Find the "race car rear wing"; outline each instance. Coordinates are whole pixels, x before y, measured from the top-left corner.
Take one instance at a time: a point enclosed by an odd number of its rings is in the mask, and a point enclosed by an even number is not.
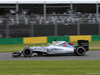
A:
[[[87,52],[89,49],[89,41],[87,40],[78,40],[77,42],[79,47],[80,46],[81,46],[85,48]]]

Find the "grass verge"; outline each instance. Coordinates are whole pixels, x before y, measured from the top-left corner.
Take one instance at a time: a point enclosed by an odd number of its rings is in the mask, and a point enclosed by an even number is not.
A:
[[[88,60],[84,61],[75,60],[77,61],[73,60],[70,60],[72,61],[0,61],[0,75],[88,75],[90,74],[94,75],[98,75],[96,74],[100,75],[100,69],[99,64],[100,66],[100,61],[86,61]]]

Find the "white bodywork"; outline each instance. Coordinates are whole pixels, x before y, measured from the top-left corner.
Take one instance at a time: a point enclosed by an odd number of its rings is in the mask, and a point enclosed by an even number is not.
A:
[[[74,48],[72,47],[67,47],[55,46],[48,46],[47,49],[47,54],[59,54],[70,53],[74,53]]]
[[[53,42],[53,45],[52,45],[45,47],[44,46],[40,47],[39,45],[38,47],[34,46],[29,48],[34,52],[43,52],[49,54],[61,54],[70,53],[74,53],[74,48],[72,47],[63,47],[68,44],[62,44],[66,42],[64,41],[56,41],[58,42]]]

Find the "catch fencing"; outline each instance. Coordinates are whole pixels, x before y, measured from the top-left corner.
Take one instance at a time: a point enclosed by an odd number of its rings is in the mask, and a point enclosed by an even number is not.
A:
[[[80,24],[71,24],[67,25],[59,24],[53,24],[43,25],[45,24],[39,25],[34,24],[24,25],[10,25],[8,24],[4,25],[0,25],[0,38],[18,38],[27,37],[31,37],[46,36],[59,36],[74,35],[100,35],[100,24],[82,24],[78,23]]]

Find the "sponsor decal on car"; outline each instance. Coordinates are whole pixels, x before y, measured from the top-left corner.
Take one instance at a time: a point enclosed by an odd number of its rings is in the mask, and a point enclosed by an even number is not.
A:
[[[62,50],[64,49],[53,48],[52,50],[54,51],[55,50]]]

